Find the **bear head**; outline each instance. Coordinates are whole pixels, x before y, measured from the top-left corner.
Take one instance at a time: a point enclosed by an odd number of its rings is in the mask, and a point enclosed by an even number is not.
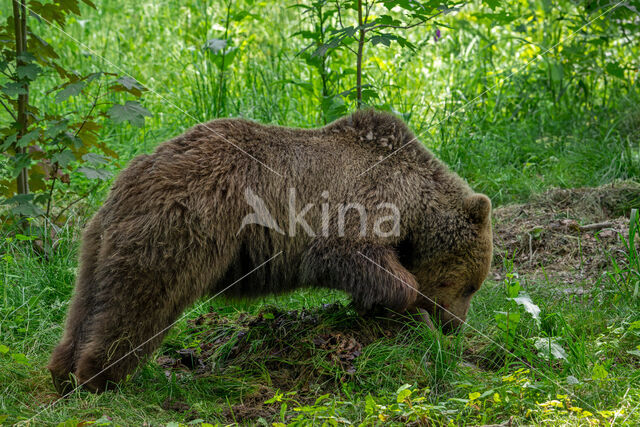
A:
[[[418,263],[412,271],[419,285],[419,293],[416,303],[416,307],[426,310],[441,326],[444,332],[454,331],[465,322],[471,299],[481,286],[488,274],[491,265],[493,244],[491,222],[491,200],[483,194],[472,194],[465,197],[462,201],[460,222],[459,226],[445,232],[453,243],[450,250],[439,251],[428,258]]]

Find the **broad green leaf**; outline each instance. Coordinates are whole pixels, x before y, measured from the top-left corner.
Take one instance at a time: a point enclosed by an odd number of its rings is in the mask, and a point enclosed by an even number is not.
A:
[[[5,345],[0,344],[0,354],[6,354],[8,353],[10,349]]]
[[[31,193],[29,194],[19,194],[9,198],[1,201],[0,204],[17,204],[29,202],[33,200],[35,196],[35,195]]]
[[[60,165],[61,168],[65,168],[72,162],[76,160],[75,156],[72,151],[68,150],[64,150],[64,151],[57,153],[52,156],[52,160]]]
[[[83,173],[87,178],[92,179],[96,179],[105,181],[111,178],[112,174],[108,171],[104,169],[100,169],[94,168],[87,166],[78,167],[78,171]]]
[[[134,79],[128,76],[123,76],[119,78],[118,77],[117,82],[127,89],[131,90],[132,89],[137,89],[141,91],[145,89],[143,86]]]
[[[215,54],[219,52],[224,49],[227,45],[227,40],[214,38],[206,41],[204,45],[204,48],[210,51]]]
[[[48,126],[44,133],[44,139],[55,137],[63,131],[67,129],[68,121],[66,120],[62,120],[58,121],[54,121],[48,122]]]
[[[17,132],[13,134],[9,135],[0,146],[0,151],[4,151],[17,141]]]
[[[563,348],[555,339],[547,337],[539,337],[535,340],[534,344],[540,355],[548,359],[553,358],[567,360],[567,354]]]
[[[12,161],[11,163],[12,169],[10,172],[11,178],[17,178],[23,168],[29,167],[31,164],[31,159],[29,155],[25,153],[26,154],[18,154],[11,159]]]
[[[35,61],[37,59],[36,58],[32,53],[25,51],[18,55],[18,59],[25,63],[30,63]]]
[[[611,75],[618,78],[623,79],[625,78],[624,74],[624,70],[619,64],[615,63],[607,63],[605,67],[606,72]]]
[[[36,129],[27,133],[17,140],[17,146],[20,147],[26,147],[32,142],[38,138],[40,134],[40,129]]]
[[[99,154],[93,153],[88,153],[84,155],[83,154],[82,159],[89,163],[96,164],[108,164],[109,162],[105,157]]]
[[[19,66],[16,70],[19,79],[24,79],[25,77],[29,80],[34,80],[40,72],[41,70],[39,66],[35,64],[28,64]]]
[[[495,315],[495,320],[496,318],[498,328],[505,332],[511,332],[515,330],[520,321],[521,317],[521,313],[516,311],[510,312],[504,312],[498,311]]]
[[[0,87],[0,90],[8,96],[11,97],[16,97],[19,95],[26,94],[28,93],[25,84],[20,82],[12,82]]]
[[[517,297],[513,298],[508,298],[511,300],[524,307],[527,312],[531,314],[534,319],[539,320],[541,316],[539,316],[541,311],[538,305],[534,304],[528,295],[522,294]]]
[[[580,381],[574,376],[571,375],[567,376],[567,384],[571,385],[575,385],[580,383]]]
[[[14,362],[25,365],[29,365],[29,362],[27,358],[24,354],[20,353],[12,353],[11,356],[14,361]]]
[[[11,212],[16,215],[34,218],[45,214],[45,212],[32,202],[26,202],[24,203],[20,203],[11,208]]]
[[[377,411],[377,405],[374,398],[370,395],[372,394],[368,394],[365,398],[365,411],[367,415],[371,415],[376,413]]]
[[[82,92],[82,91],[86,85],[86,81],[77,81],[79,82],[67,84],[61,91],[57,93],[55,100],[56,103],[60,103],[66,100],[71,96],[75,96]]]
[[[411,385],[407,384],[406,384],[402,386],[397,390],[397,400],[396,398],[397,403],[403,403],[406,399],[410,397],[412,393],[411,388],[410,390]]]
[[[111,107],[109,111],[109,115],[116,124],[128,121],[135,127],[140,127],[144,125],[144,118],[152,116],[152,114],[145,108],[135,101],[127,101],[124,105],[116,104]]]
[[[609,374],[606,370],[601,364],[597,363],[596,363],[593,368],[592,373],[592,379],[595,380],[603,380],[607,378]]]
[[[382,44],[388,47],[390,46],[391,42],[391,41],[395,38],[391,36],[386,34],[382,34],[380,35],[376,35],[372,36],[370,40],[374,47],[375,46],[379,44]]]

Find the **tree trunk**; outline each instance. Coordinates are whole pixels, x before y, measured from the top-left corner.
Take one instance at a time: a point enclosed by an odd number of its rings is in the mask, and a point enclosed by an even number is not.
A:
[[[357,108],[360,109],[362,105],[362,59],[364,47],[365,37],[365,30],[361,27],[364,25],[363,21],[362,4],[362,0],[358,0],[358,15],[359,35],[358,41],[357,62],[356,78],[357,102]]]
[[[15,29],[16,53],[16,68],[25,65],[21,57],[26,50],[27,44],[26,17],[26,7],[24,3],[26,0],[21,1],[13,0],[13,9]],[[17,120],[18,130],[17,145],[27,131],[28,123],[27,109],[28,103],[28,85],[25,83],[25,89],[27,93],[18,95],[18,109]],[[28,176],[28,168],[23,168],[20,172],[17,178],[17,190],[19,194],[25,194],[29,193]],[[27,153],[27,147],[17,147],[16,152],[18,157]]]

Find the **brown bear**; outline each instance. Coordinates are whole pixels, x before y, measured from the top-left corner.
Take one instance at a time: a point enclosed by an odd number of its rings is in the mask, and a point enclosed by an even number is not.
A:
[[[347,292],[360,313],[383,307],[397,312],[423,310],[446,327],[460,325],[465,319],[471,298],[487,276],[492,256],[491,203],[486,196],[474,193],[469,186],[428,151],[401,120],[389,114],[366,109],[317,129],[296,129],[264,125],[241,119],[219,119],[195,126],[182,135],[160,145],[153,154],[136,157],[116,180],[106,201],[89,223],[83,235],[78,278],[63,337],[47,365],[59,393],[70,390],[71,379],[93,391],[101,391],[124,377],[160,345],[166,331],[186,308],[203,296],[222,294],[228,297],[247,297],[286,292],[302,287],[328,287]]]

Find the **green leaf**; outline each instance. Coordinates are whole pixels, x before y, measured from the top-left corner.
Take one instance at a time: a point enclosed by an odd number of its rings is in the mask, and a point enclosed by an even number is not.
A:
[[[128,90],[137,89],[141,91],[145,89],[143,86],[134,79],[128,76],[123,76],[119,78],[116,81]]]
[[[86,81],[77,81],[79,82],[67,84],[61,91],[57,93],[55,100],[56,103],[60,103],[66,100],[71,96],[75,96],[82,92],[86,85]]]
[[[218,39],[214,38],[206,41],[204,45],[204,48],[210,51],[215,54],[216,54],[223,50],[227,45],[227,40],[223,39]]]
[[[104,169],[100,169],[94,168],[87,166],[78,167],[78,171],[83,173],[87,178],[92,179],[96,179],[105,181],[111,178],[112,174],[108,171]]]
[[[26,203],[21,203],[11,208],[11,212],[16,215],[34,218],[36,217],[45,215],[45,212],[32,202],[24,202]]]
[[[605,71],[609,74],[613,76],[618,78],[623,79],[625,78],[624,74],[624,70],[619,64],[615,63],[607,63],[605,67]]]
[[[593,368],[592,373],[592,379],[595,380],[603,380],[607,378],[609,374],[606,370],[601,364],[597,363],[596,363]]]
[[[533,303],[529,296],[525,294],[522,294],[517,297],[513,298],[507,298],[515,302],[519,305],[522,305],[528,313],[530,313],[535,320],[540,320],[540,310],[539,306]]]
[[[497,324],[498,328],[505,332],[513,332],[516,328],[519,323],[521,318],[521,314],[515,311],[513,312],[496,312],[495,317]]]
[[[53,138],[58,135],[63,131],[67,129],[68,121],[66,120],[61,120],[59,121],[54,121],[48,122],[48,126],[44,133],[44,139]]]
[[[64,151],[57,153],[52,156],[52,160],[60,165],[61,168],[65,168],[72,162],[76,160],[75,156],[72,151],[68,150],[64,150]]]
[[[17,138],[17,132],[13,134],[9,135],[1,145],[0,143],[0,151],[3,151],[7,149],[13,144],[16,142]]]
[[[320,56],[321,57],[327,54],[328,50],[333,49],[339,46],[343,39],[349,36],[350,31],[347,32],[346,30],[353,30],[354,33],[356,28],[347,27],[345,30],[346,35],[339,36],[335,37],[328,42],[320,46],[312,53],[312,57]]]
[[[109,115],[116,124],[126,121],[130,122],[132,126],[141,127],[144,125],[144,118],[152,116],[152,114],[145,108],[135,101],[127,101],[124,105],[116,104],[111,107],[108,113]]]
[[[383,34],[381,35],[376,35],[372,36],[370,40],[374,47],[375,46],[379,44],[382,44],[388,47],[389,47],[393,38],[389,35]]]
[[[534,345],[538,351],[540,355],[548,359],[560,359],[567,360],[567,355],[565,351],[561,345],[553,338],[545,337],[539,337],[535,339]]]
[[[29,365],[29,362],[27,358],[24,354],[20,353],[12,353],[11,356],[14,361],[14,362],[25,365]]]
[[[493,10],[494,10],[499,6],[500,2],[500,0],[484,0],[485,3]]]
[[[372,415],[377,413],[377,405],[374,398],[370,395],[372,394],[368,394],[365,398],[365,410],[367,415]]]
[[[16,240],[21,241],[31,241],[36,240],[37,237],[35,236],[29,236],[22,234],[19,233],[15,235]]]
[[[521,289],[517,274],[513,274],[512,276],[505,279],[505,283],[508,297],[513,298],[519,296],[520,290]]]
[[[40,129],[36,129],[27,133],[20,138],[17,142],[17,146],[23,148],[23,147],[27,147],[30,143],[39,138],[40,133]]]
[[[16,57],[19,59],[23,62],[26,63],[30,63],[35,61],[37,59],[36,58],[32,53],[25,51]]]
[[[0,354],[7,354],[9,351],[9,347],[8,347],[5,345],[0,344]]]
[[[106,157],[103,156],[99,154],[93,153],[88,153],[84,155],[83,154],[82,159],[86,162],[99,165],[100,164],[108,164],[109,162]]]
[[[411,386],[410,384],[406,384],[402,386],[397,390],[397,397],[396,399],[397,403],[402,403],[408,398],[411,396],[412,392],[410,388]]]
[[[563,77],[563,68],[561,64],[556,62],[551,64],[550,65],[551,81],[557,82],[561,81]]]
[[[20,82],[11,82],[1,87],[0,90],[8,96],[11,97],[16,97],[19,95],[26,94],[28,93],[25,84]]]
[[[24,79],[25,77],[29,80],[34,80],[40,72],[41,70],[39,66],[35,64],[28,64],[17,67],[17,75],[19,79]]]
[[[12,161],[11,163],[12,169],[10,172],[11,178],[17,178],[23,168],[28,168],[31,164],[31,159],[28,154],[24,153],[25,154],[18,154],[11,159]]]

